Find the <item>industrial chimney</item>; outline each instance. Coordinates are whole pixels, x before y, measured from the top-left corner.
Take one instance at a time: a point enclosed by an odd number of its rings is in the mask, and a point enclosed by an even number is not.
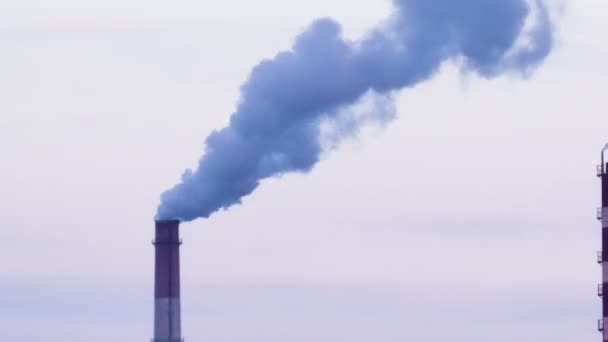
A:
[[[179,221],[175,220],[167,221],[156,221],[156,236],[153,242],[155,249],[155,292],[154,315],[154,337],[151,342],[184,342],[181,336],[180,297],[180,275],[179,248],[181,244],[179,237]]]
[[[602,251],[598,252],[598,263],[600,263],[602,267],[602,283],[598,287],[598,294],[602,299],[602,309],[603,313],[602,318],[598,323],[598,329],[603,335],[603,341],[608,341],[608,294],[608,280],[608,198],[608,165],[605,161],[605,153],[608,148],[608,144],[602,151],[601,162],[597,169],[597,174],[601,179],[602,195],[601,193],[602,207],[597,210],[597,217],[602,223]]]

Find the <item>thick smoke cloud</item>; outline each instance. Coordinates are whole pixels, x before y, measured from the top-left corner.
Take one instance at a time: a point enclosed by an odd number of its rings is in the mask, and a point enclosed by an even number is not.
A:
[[[309,172],[319,160],[323,147],[321,140],[322,127],[326,124],[345,122],[344,109],[367,96],[388,96],[393,92],[429,79],[446,60],[454,60],[467,72],[473,72],[488,78],[510,71],[528,73],[550,53],[553,42],[552,29],[548,12],[541,0],[531,3],[521,0],[396,0],[392,17],[361,41],[349,41],[342,38],[340,25],[331,19],[318,20],[296,39],[293,48],[257,65],[241,89],[241,98],[228,126],[211,134],[206,138],[206,150],[195,171],[187,170],[179,184],[162,194],[156,219],[179,219],[185,221],[208,217],[217,210],[230,207],[255,190],[263,179],[291,172]],[[339,135],[349,135],[359,124],[370,119],[369,114],[364,121],[354,117],[338,130]],[[377,114],[375,120],[385,120],[391,116]]]

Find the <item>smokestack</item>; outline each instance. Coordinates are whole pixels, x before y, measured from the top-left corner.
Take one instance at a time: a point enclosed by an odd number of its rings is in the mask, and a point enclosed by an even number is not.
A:
[[[608,163],[605,163],[605,153],[608,148],[608,144],[602,151],[601,162],[597,169],[597,174],[601,181],[602,195],[601,193],[602,207],[598,209],[597,217],[602,223],[602,251],[598,252],[598,263],[600,263],[602,267],[602,283],[598,287],[598,294],[602,299],[602,304],[603,318],[598,323],[598,329],[603,335],[603,341],[608,341],[608,297],[604,295],[608,290],[608,253],[605,251],[608,251],[608,172]]]
[[[179,237],[179,221],[175,220],[167,221],[156,221],[156,237],[153,243],[155,247],[155,292],[154,315],[154,337],[152,342],[184,342],[181,336],[180,277],[179,248],[181,244]]]

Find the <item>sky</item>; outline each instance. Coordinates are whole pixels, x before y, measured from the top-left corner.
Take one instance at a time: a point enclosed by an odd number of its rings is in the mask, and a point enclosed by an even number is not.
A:
[[[600,339],[595,322],[601,316],[596,290],[601,277],[595,256],[600,247],[600,225],[595,219],[595,208],[599,206],[599,182],[594,174],[602,146],[608,141],[605,86],[608,75],[605,13],[608,3],[598,0],[549,2],[556,25],[556,49],[543,65],[525,80],[512,73],[490,81],[463,74],[447,62],[434,79],[396,95],[397,120],[384,127],[371,126],[327,153],[311,173],[266,180],[244,203],[206,219],[183,224],[182,267],[183,332],[187,341],[307,341],[453,341],[534,342],[545,340],[564,342]],[[175,184],[185,168],[195,166],[208,132],[226,125],[237,103],[239,88],[256,62],[289,48],[294,38],[315,18],[329,16],[341,22],[348,37],[359,38],[390,13],[389,1],[279,1],[275,0],[203,2],[180,0],[67,1],[0,1],[0,179],[2,214],[0,260],[0,339],[14,342],[144,340],[152,337],[153,279],[153,218],[161,192]]]

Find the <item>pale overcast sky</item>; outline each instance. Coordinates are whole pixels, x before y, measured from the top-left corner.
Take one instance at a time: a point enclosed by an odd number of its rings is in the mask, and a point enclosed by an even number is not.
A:
[[[526,81],[511,74],[491,81],[462,75],[449,63],[433,80],[398,94],[398,118],[385,128],[370,127],[326,155],[312,173],[267,181],[241,205],[203,220],[183,224],[182,269],[183,331],[187,341],[392,342],[412,341],[571,342],[600,340],[596,325],[601,303],[596,294],[601,271],[594,258],[600,245],[600,225],[595,219],[595,209],[599,204],[599,182],[594,175],[601,147],[608,141],[605,87],[608,79],[607,2],[600,0],[551,1],[557,36],[555,52]],[[14,342],[107,341],[146,340],[152,336],[153,218],[161,192],[176,183],[184,168],[196,165],[207,133],[225,125],[238,100],[238,89],[255,63],[290,47],[294,37],[315,18],[329,16],[341,22],[348,37],[359,37],[390,13],[390,2],[374,0],[243,1],[73,0],[0,0],[0,131],[2,224],[0,228],[0,340]]]

